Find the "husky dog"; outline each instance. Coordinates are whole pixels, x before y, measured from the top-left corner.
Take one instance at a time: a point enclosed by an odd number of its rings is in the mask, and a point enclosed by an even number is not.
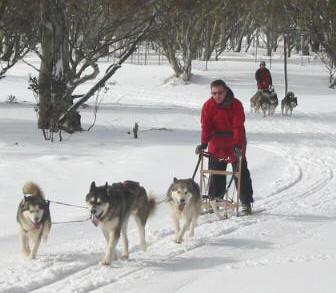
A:
[[[201,199],[199,186],[191,179],[180,179],[174,178],[172,183],[169,188],[166,196],[173,221],[175,226],[176,234],[175,243],[181,243],[186,230],[190,225],[190,231],[189,235],[191,238],[194,234],[194,230],[198,216],[200,215],[201,209]],[[180,228],[179,219],[181,218],[185,219],[181,229]]]
[[[263,94],[260,99],[259,104],[260,102],[260,107],[263,113],[263,116],[266,117],[267,113],[269,116],[271,109],[271,100],[269,95],[267,94]]]
[[[156,204],[155,200],[152,196],[147,196],[146,190],[136,182],[132,181],[126,181],[122,183],[115,183],[111,185],[106,184],[101,186],[96,186],[95,182],[91,183],[89,192],[86,196],[86,202],[90,211],[93,223],[100,226],[107,242],[105,254],[100,264],[109,265],[112,259],[117,260],[116,246],[121,232],[123,244],[122,259],[128,259],[128,248],[127,227],[129,218],[132,212],[138,227],[140,238],[140,246],[144,252],[146,250],[145,231],[145,226],[148,218],[154,211]]]
[[[256,94],[251,97],[250,102],[251,108],[251,112],[255,112],[255,113],[259,111],[260,107],[260,100],[263,94],[263,90],[259,89],[256,93]]]
[[[278,100],[277,95],[274,91],[272,92],[271,93],[269,98],[270,100],[270,109],[269,114],[272,115],[274,114],[275,110],[278,105]]]
[[[297,97],[295,97],[294,93],[290,91],[287,94],[281,102],[281,109],[282,115],[290,115],[291,117],[293,109],[297,106]]]
[[[42,238],[44,242],[46,242],[51,228],[51,220],[49,208],[49,203],[45,199],[42,191],[38,185],[32,182],[28,182],[23,186],[24,199],[20,203],[17,212],[17,220],[19,227],[20,239],[22,248],[22,252],[31,259],[35,259]],[[30,240],[32,243],[32,249],[30,249],[29,242]],[[27,193],[30,196],[26,196]]]

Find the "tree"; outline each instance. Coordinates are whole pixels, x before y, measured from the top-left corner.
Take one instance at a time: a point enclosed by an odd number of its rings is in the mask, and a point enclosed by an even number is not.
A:
[[[336,61],[336,1],[322,0],[317,1],[315,0],[282,0],[284,3],[284,7],[288,16],[290,17],[292,22],[301,24],[302,29],[307,30],[310,35],[311,43],[315,45],[315,51],[320,45],[335,65]]]
[[[140,40],[139,36],[143,36],[152,17],[150,1],[142,1],[130,0],[126,1],[108,0],[83,0],[79,2],[75,0],[40,0],[40,39],[41,49],[36,51],[41,60],[39,71],[38,88],[39,99],[38,110],[39,115],[38,122],[38,127],[43,130],[46,139],[52,139],[53,133],[63,130],[69,133],[81,130],[80,116],[78,112],[78,107],[74,107],[74,99],[73,92],[81,84],[91,79],[96,78],[100,71],[97,63],[100,58],[111,55],[116,56],[117,61],[113,71],[110,70],[108,76],[111,77],[111,73],[116,71],[126,59],[124,57],[136,49],[136,45]],[[106,80],[98,82],[98,86],[94,87],[84,96],[88,99],[105,84]]]
[[[3,78],[8,70],[14,66],[17,62],[25,57],[29,52],[35,48],[38,41],[37,35],[36,8],[36,3],[32,3],[30,0],[3,1],[0,2],[0,78]]]
[[[228,1],[212,0],[207,1],[197,0],[174,0],[166,1],[162,0],[157,3],[156,8],[157,11],[164,11],[167,13],[160,13],[156,19],[156,24],[158,28],[157,33],[157,40],[162,48],[174,72],[176,77],[180,78],[184,81],[188,81],[191,76],[192,60],[196,58],[197,53],[202,46],[201,36],[208,19],[211,18],[216,10],[221,8]]]

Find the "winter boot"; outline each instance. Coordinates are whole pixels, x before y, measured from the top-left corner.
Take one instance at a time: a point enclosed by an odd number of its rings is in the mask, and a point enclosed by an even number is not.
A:
[[[251,203],[242,203],[241,214],[244,215],[248,215],[252,213]]]

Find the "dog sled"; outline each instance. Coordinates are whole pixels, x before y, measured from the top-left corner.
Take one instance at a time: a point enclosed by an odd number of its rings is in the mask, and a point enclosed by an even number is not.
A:
[[[205,162],[214,157],[213,155],[204,151],[200,153],[199,158],[194,174],[194,177],[200,165],[200,176],[199,181],[200,191],[202,199],[202,214],[215,213],[219,219],[226,219],[233,215],[239,216],[240,197],[241,175],[242,158],[241,155],[237,156],[238,158],[237,170],[226,171],[220,170],[213,170],[205,168]],[[228,181],[223,198],[218,198],[214,201],[209,194],[210,181],[211,175],[216,175],[227,176]],[[220,160],[226,160],[221,158],[214,158]],[[236,177],[237,183],[234,183]]]

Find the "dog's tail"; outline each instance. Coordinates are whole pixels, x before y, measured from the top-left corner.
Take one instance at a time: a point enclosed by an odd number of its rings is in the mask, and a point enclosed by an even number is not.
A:
[[[23,193],[26,194],[24,195],[29,194],[33,196],[40,197],[43,199],[45,199],[44,195],[40,187],[36,184],[32,182],[27,182],[23,187]]]
[[[152,216],[154,213],[156,209],[157,205],[156,199],[154,194],[151,191],[148,195],[148,217]]]

